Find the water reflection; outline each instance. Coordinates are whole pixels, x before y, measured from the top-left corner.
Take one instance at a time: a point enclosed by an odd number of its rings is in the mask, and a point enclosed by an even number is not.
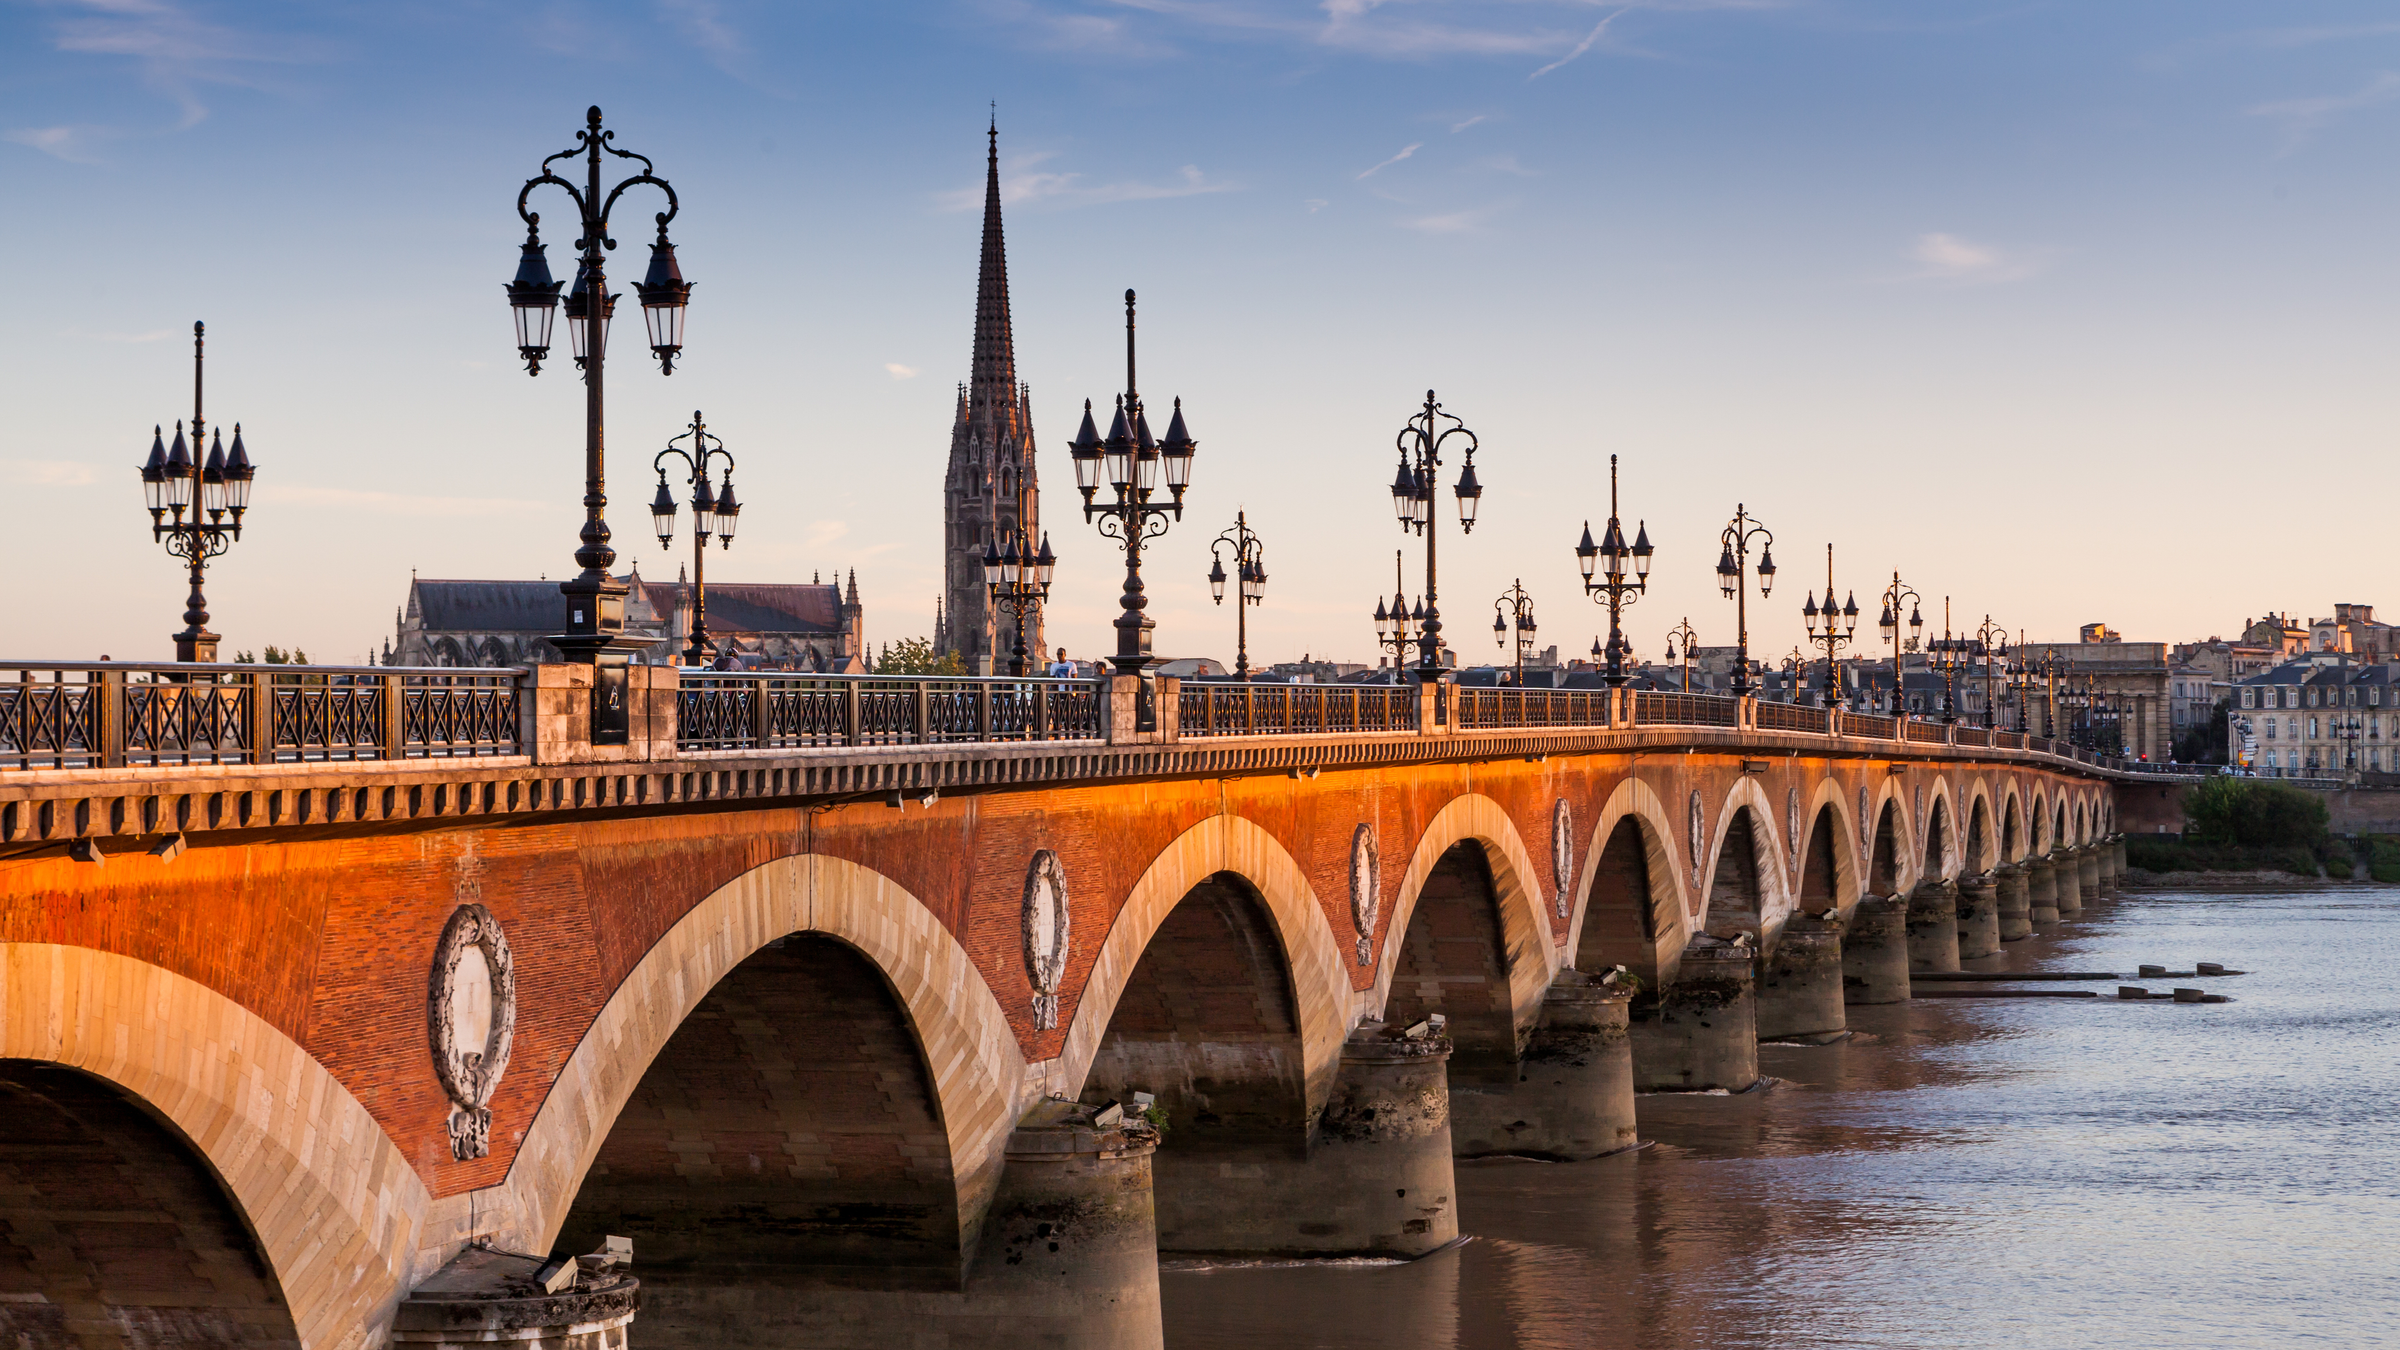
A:
[[[1176,1350],[1237,1346],[1462,1348],[2077,1346],[2155,1339],[2215,1347],[2367,1343],[2381,1336],[2400,1285],[2400,1168],[2393,1167],[2400,1113],[2400,1006],[2389,981],[2400,952],[2400,900],[2387,888],[2299,893],[2153,895],[2104,903],[2053,932],[2006,949],[2014,968],[2119,970],[2215,959],[2254,973],[2219,984],[2236,1002],[2202,1007],[2103,1000],[1935,1001],[1851,1010],[1859,1036],[1826,1048],[1762,1046],[1768,1089],[1732,1097],[1643,1097],[1644,1152],[1575,1165],[1496,1161],[1460,1164],[1459,1193],[1468,1246],[1402,1267],[1182,1271],[1164,1277],[1168,1343]]]

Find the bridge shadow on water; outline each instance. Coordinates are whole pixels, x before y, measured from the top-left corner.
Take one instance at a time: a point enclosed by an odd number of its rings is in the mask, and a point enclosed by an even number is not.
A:
[[[1466,1245],[1406,1265],[1169,1270],[1161,1290],[1171,1350],[1245,1346],[1459,1350],[1715,1350],[1720,1347],[2104,1346],[2141,1327],[2194,1346],[2352,1343],[2397,1290],[2385,1243],[2400,1237],[2400,1191],[2388,1165],[2397,1071],[2387,1053],[2361,1076],[2359,1036],[2400,1032],[2400,1002],[2382,981],[2400,946],[2400,891],[2365,889],[2293,894],[2137,896],[2108,900],[1970,967],[2129,970],[2140,962],[2223,959],[2258,972],[2221,985],[2237,1002],[2205,1008],[2101,999],[1945,1000],[1848,1009],[1855,1036],[1825,1047],[1761,1046],[1765,1087],[1743,1094],[1646,1095],[1638,1100],[1644,1151],[1586,1162],[1460,1161],[1457,1180]]]

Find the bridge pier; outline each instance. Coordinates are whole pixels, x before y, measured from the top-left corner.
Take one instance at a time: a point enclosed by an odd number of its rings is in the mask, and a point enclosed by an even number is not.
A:
[[[1773,953],[1765,958],[1757,984],[1756,1034],[1761,1041],[1835,1035],[1845,1031],[1843,938],[1840,922],[1801,913],[1786,922]]]
[[[395,1314],[390,1344],[398,1350],[466,1350],[470,1347],[519,1346],[531,1350],[627,1350],[641,1283],[604,1257],[585,1258],[594,1263],[586,1270],[571,1262],[553,1277],[554,1288],[545,1289],[538,1278],[550,1265],[542,1258],[471,1245],[416,1287]]]
[[[1689,940],[1672,981],[1637,998],[1628,1013],[1636,1091],[1743,1090],[1758,1081],[1754,949],[1700,934]]]
[[[2104,871],[2102,857],[2104,846],[2095,843],[2084,846],[2080,851],[2079,870],[2083,893],[2087,903],[2096,902],[2103,894],[2103,882],[2107,875]]]
[[[1906,940],[1910,971],[1942,972],[1959,970],[1958,885],[1954,882],[1929,879],[1916,886],[1907,903]]]
[[[2059,922],[2057,865],[2049,856],[2033,856],[2026,861],[2029,901],[2029,921],[2036,926]]]
[[[2081,850],[2073,848],[2054,851],[2053,857],[2056,865],[2057,887],[2057,907],[2062,919],[2079,915],[2085,907],[2086,894],[2083,887]]]
[[[1961,961],[1994,955],[2000,951],[1999,901],[1997,880],[1991,873],[1962,879],[1958,884],[1959,894],[1957,910],[1957,954]]]
[[[1452,1047],[1447,1037],[1436,1034],[1412,1041],[1371,1021],[1353,1032],[1345,1044],[1333,1095],[1318,1122],[1306,1168],[1277,1190],[1270,1207],[1251,1216],[1251,1233],[1260,1231],[1260,1214],[1271,1214],[1281,1234],[1239,1249],[1287,1255],[1415,1257],[1445,1245],[1458,1237],[1447,1069]]]
[[[1628,1037],[1628,995],[1584,973],[1563,969],[1544,994],[1542,1020],[1523,1055],[1515,1084],[1500,1088],[1454,1081],[1449,1086],[1452,1136],[1457,1157],[1515,1154],[1562,1160],[1590,1159],[1630,1148],[1637,1144],[1632,1053]]]
[[[1864,895],[1855,908],[1842,935],[1842,984],[1845,1003],[1865,1005],[1907,1001],[1909,994],[1909,957],[1906,932],[1907,906],[1903,898]]]
[[[2004,943],[2020,940],[2031,935],[2029,876],[2025,865],[2017,863],[2008,863],[1996,868],[1994,874],[1997,884],[1996,913],[1999,940]]]

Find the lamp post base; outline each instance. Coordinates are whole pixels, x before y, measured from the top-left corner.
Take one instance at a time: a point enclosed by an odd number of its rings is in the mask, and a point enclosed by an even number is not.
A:
[[[218,646],[221,635],[202,629],[191,629],[172,635],[176,653],[174,660],[179,663],[215,663],[218,659]]]

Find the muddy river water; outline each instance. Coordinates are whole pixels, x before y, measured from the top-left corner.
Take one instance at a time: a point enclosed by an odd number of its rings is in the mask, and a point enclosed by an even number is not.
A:
[[[1977,1346],[2400,1346],[2400,888],[2362,886],[2298,892],[2131,892],[1973,966],[2129,972],[2145,961],[2184,971],[2211,959],[2252,973],[2215,981],[2148,981],[2152,989],[2201,983],[2235,998],[2222,1006],[2116,1002],[2112,982],[2099,1000],[1939,1000],[1850,1010],[1854,1037],[1824,1048],[1762,1047],[1763,1088],[1736,1096],[1645,1095],[1638,1104],[1644,1151],[1575,1165],[1503,1160],[1459,1164],[1462,1246],[1413,1263],[1176,1269],[1162,1278],[1170,1350],[1276,1347],[1473,1349]]]

